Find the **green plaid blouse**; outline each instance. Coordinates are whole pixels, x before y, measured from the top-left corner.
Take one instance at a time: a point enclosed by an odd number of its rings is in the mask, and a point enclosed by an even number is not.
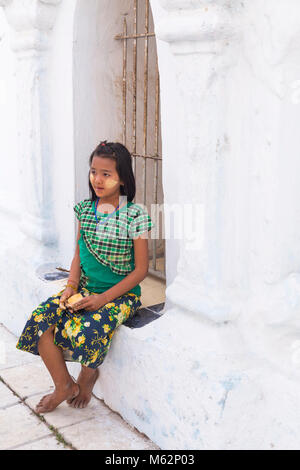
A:
[[[97,220],[103,223],[97,225],[95,218],[95,201],[85,199],[74,206],[74,210],[77,218],[81,223],[81,233],[88,249],[95,257],[99,262],[108,267],[117,274],[126,275],[132,272],[134,264],[132,257],[133,238],[139,236],[143,233],[150,230],[154,225],[146,210],[137,204],[129,202],[105,221],[102,220],[108,215],[101,216],[97,211]]]

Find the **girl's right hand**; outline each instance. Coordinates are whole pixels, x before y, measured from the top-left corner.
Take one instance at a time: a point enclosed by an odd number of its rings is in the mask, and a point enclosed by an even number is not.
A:
[[[69,287],[66,287],[66,288],[62,294],[60,298],[60,300],[59,307],[65,310],[66,309],[66,305],[65,304],[67,300],[67,299],[76,294],[76,293],[73,288]]]

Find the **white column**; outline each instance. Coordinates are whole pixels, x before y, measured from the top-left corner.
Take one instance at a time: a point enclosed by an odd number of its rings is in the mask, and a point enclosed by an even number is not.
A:
[[[11,194],[19,193],[14,199],[20,202],[16,208],[17,213],[10,213],[10,218],[2,218],[7,234],[4,238],[0,254],[0,263],[3,268],[0,279],[5,298],[0,319],[11,331],[19,335],[29,314],[40,302],[59,290],[61,286],[51,282],[46,282],[44,275],[58,266],[62,266],[57,237],[60,227],[56,227],[58,218],[53,210],[54,190],[54,177],[55,171],[53,149],[54,140],[51,114],[50,69],[51,41],[53,27],[60,0],[2,0],[1,5],[4,9],[10,29],[10,42],[12,50],[16,56],[16,67],[15,71],[17,116],[16,135],[18,152],[11,158],[15,158],[18,171],[12,174],[10,188]],[[7,191],[6,203],[9,208],[10,197]]]
[[[173,172],[177,171],[178,199],[181,203],[204,204],[204,243],[200,249],[194,251],[187,240],[182,240],[176,278],[167,288],[167,297],[174,304],[215,321],[228,321],[242,316],[241,321],[245,321],[250,316],[269,325],[298,322],[300,303],[300,254],[297,234],[300,230],[298,212],[299,186],[295,178],[299,171],[297,152],[299,145],[299,134],[295,127],[299,117],[299,108],[296,104],[299,82],[299,64],[291,46],[298,48],[298,35],[299,4],[292,0],[287,10],[284,0],[264,2],[265,17],[256,16],[261,9],[260,2],[185,0],[159,0],[167,13],[156,25],[156,38],[169,44],[175,65],[178,90],[181,96],[182,106],[176,117],[180,122],[181,136],[173,135],[179,143],[180,155],[165,156],[174,160]]]
[[[47,74],[51,33],[57,11],[57,6],[61,0],[25,0],[21,2],[14,0],[2,1],[8,21],[12,29],[11,46],[17,57],[17,68],[16,73],[17,81],[18,127],[19,169],[20,167],[18,186],[21,196],[21,206],[19,210],[21,215],[20,224],[21,230],[35,242],[40,242],[43,247],[55,245],[56,241],[51,210],[53,206],[52,175],[52,159],[50,114],[49,103],[49,86]]]
[[[224,321],[235,317],[240,311],[240,301],[243,297],[244,287],[239,276],[240,272],[234,260],[239,254],[240,246],[233,243],[227,246],[223,243],[234,236],[237,206],[231,205],[231,220],[226,219],[228,205],[236,190],[235,174],[228,174],[230,145],[228,138],[226,117],[228,101],[226,92],[229,73],[237,63],[241,33],[238,23],[239,15],[238,2],[232,1],[230,10],[227,6],[228,2],[161,0],[160,3],[167,12],[156,25],[156,35],[159,40],[169,43],[175,66],[177,82],[177,90],[181,97],[182,105],[177,114],[179,136],[173,136],[178,141],[177,152],[165,157],[174,159],[173,172],[177,172],[177,182],[178,200],[181,205],[190,204],[194,230],[203,223],[203,240],[198,247],[195,239],[188,240],[188,231],[180,242],[180,253],[175,280],[167,287],[166,296],[172,303],[216,321]],[[189,213],[185,211],[184,225],[189,221]],[[232,184],[227,186],[229,176]]]

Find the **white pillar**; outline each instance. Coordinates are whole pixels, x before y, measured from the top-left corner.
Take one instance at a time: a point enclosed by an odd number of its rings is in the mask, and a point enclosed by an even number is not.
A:
[[[156,24],[157,38],[168,43],[174,59],[178,88],[182,101],[182,108],[178,114],[182,136],[180,140],[181,157],[176,160],[179,185],[177,189],[181,201],[204,204],[204,242],[200,250],[190,250],[188,241],[182,239],[176,278],[167,288],[167,297],[173,304],[201,317],[218,322],[235,320],[251,348],[262,351],[271,363],[297,374],[288,345],[294,348],[295,330],[299,326],[300,298],[300,255],[299,244],[300,220],[298,213],[299,186],[297,176],[300,168],[298,153],[300,141],[297,125],[299,118],[299,82],[300,64],[293,50],[298,47],[298,21],[300,17],[300,7],[296,0],[290,1],[288,10],[283,0],[265,2],[263,17],[256,15],[261,8],[260,2],[226,2],[161,0],[160,4],[168,11]],[[279,346],[278,327],[286,345],[283,349]]]
[[[17,83],[18,129],[18,141],[19,157],[18,164],[20,169],[18,187],[21,196],[20,219],[20,228],[27,236],[44,248],[55,244],[54,219],[51,209],[53,205],[52,176],[52,169],[51,124],[49,106],[49,83],[47,75],[51,32],[57,12],[57,6],[61,0],[27,0],[20,2],[11,0],[3,3],[8,21],[12,29],[11,46],[17,57],[17,67],[16,71]]]
[[[53,133],[50,104],[49,80],[51,35],[60,0],[2,0],[1,5],[4,9],[10,28],[10,41],[11,47],[16,56],[16,88],[17,120],[16,137],[18,141],[17,166],[18,174],[12,175],[11,192],[18,193],[20,203],[16,213],[4,219],[7,236],[3,241],[0,254],[0,263],[3,267],[0,279],[5,298],[0,319],[13,333],[20,334],[30,313],[40,302],[59,290],[61,286],[44,281],[44,274],[60,264],[58,249],[56,219],[53,210],[53,202],[54,198],[53,183],[54,166],[53,157]],[[9,209],[9,194],[6,203]],[[19,219],[16,224],[14,218]]]
[[[167,298],[177,305],[216,321],[228,320],[240,313],[240,301],[244,296],[244,287],[239,277],[240,273],[235,262],[230,262],[241,248],[233,243],[229,246],[224,246],[225,237],[234,235],[235,226],[233,221],[237,218],[237,207],[231,206],[231,214],[232,222],[226,218],[230,196],[226,191],[235,192],[237,183],[234,174],[229,174],[230,156],[226,116],[228,102],[227,91],[228,75],[237,62],[241,37],[240,27],[238,23],[238,2],[231,2],[231,9],[226,7],[226,2],[186,1],[161,0],[161,4],[168,13],[156,23],[156,35],[159,40],[169,43],[175,66],[177,81],[177,91],[181,98],[182,105],[177,114],[179,135],[177,138],[179,154],[170,156],[174,161],[173,172],[177,172],[177,185],[178,199],[181,205],[191,204],[194,230],[201,214],[203,214],[203,243],[198,247],[193,248],[197,240],[188,240],[187,236],[182,239],[176,278],[166,290]],[[231,186],[226,186],[230,177]],[[189,216],[186,212],[186,223]]]

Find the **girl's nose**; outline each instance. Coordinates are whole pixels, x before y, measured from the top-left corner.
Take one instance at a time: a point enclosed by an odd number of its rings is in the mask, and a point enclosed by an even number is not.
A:
[[[95,179],[95,183],[100,186],[101,184],[101,187],[103,182],[101,177],[96,177]]]

